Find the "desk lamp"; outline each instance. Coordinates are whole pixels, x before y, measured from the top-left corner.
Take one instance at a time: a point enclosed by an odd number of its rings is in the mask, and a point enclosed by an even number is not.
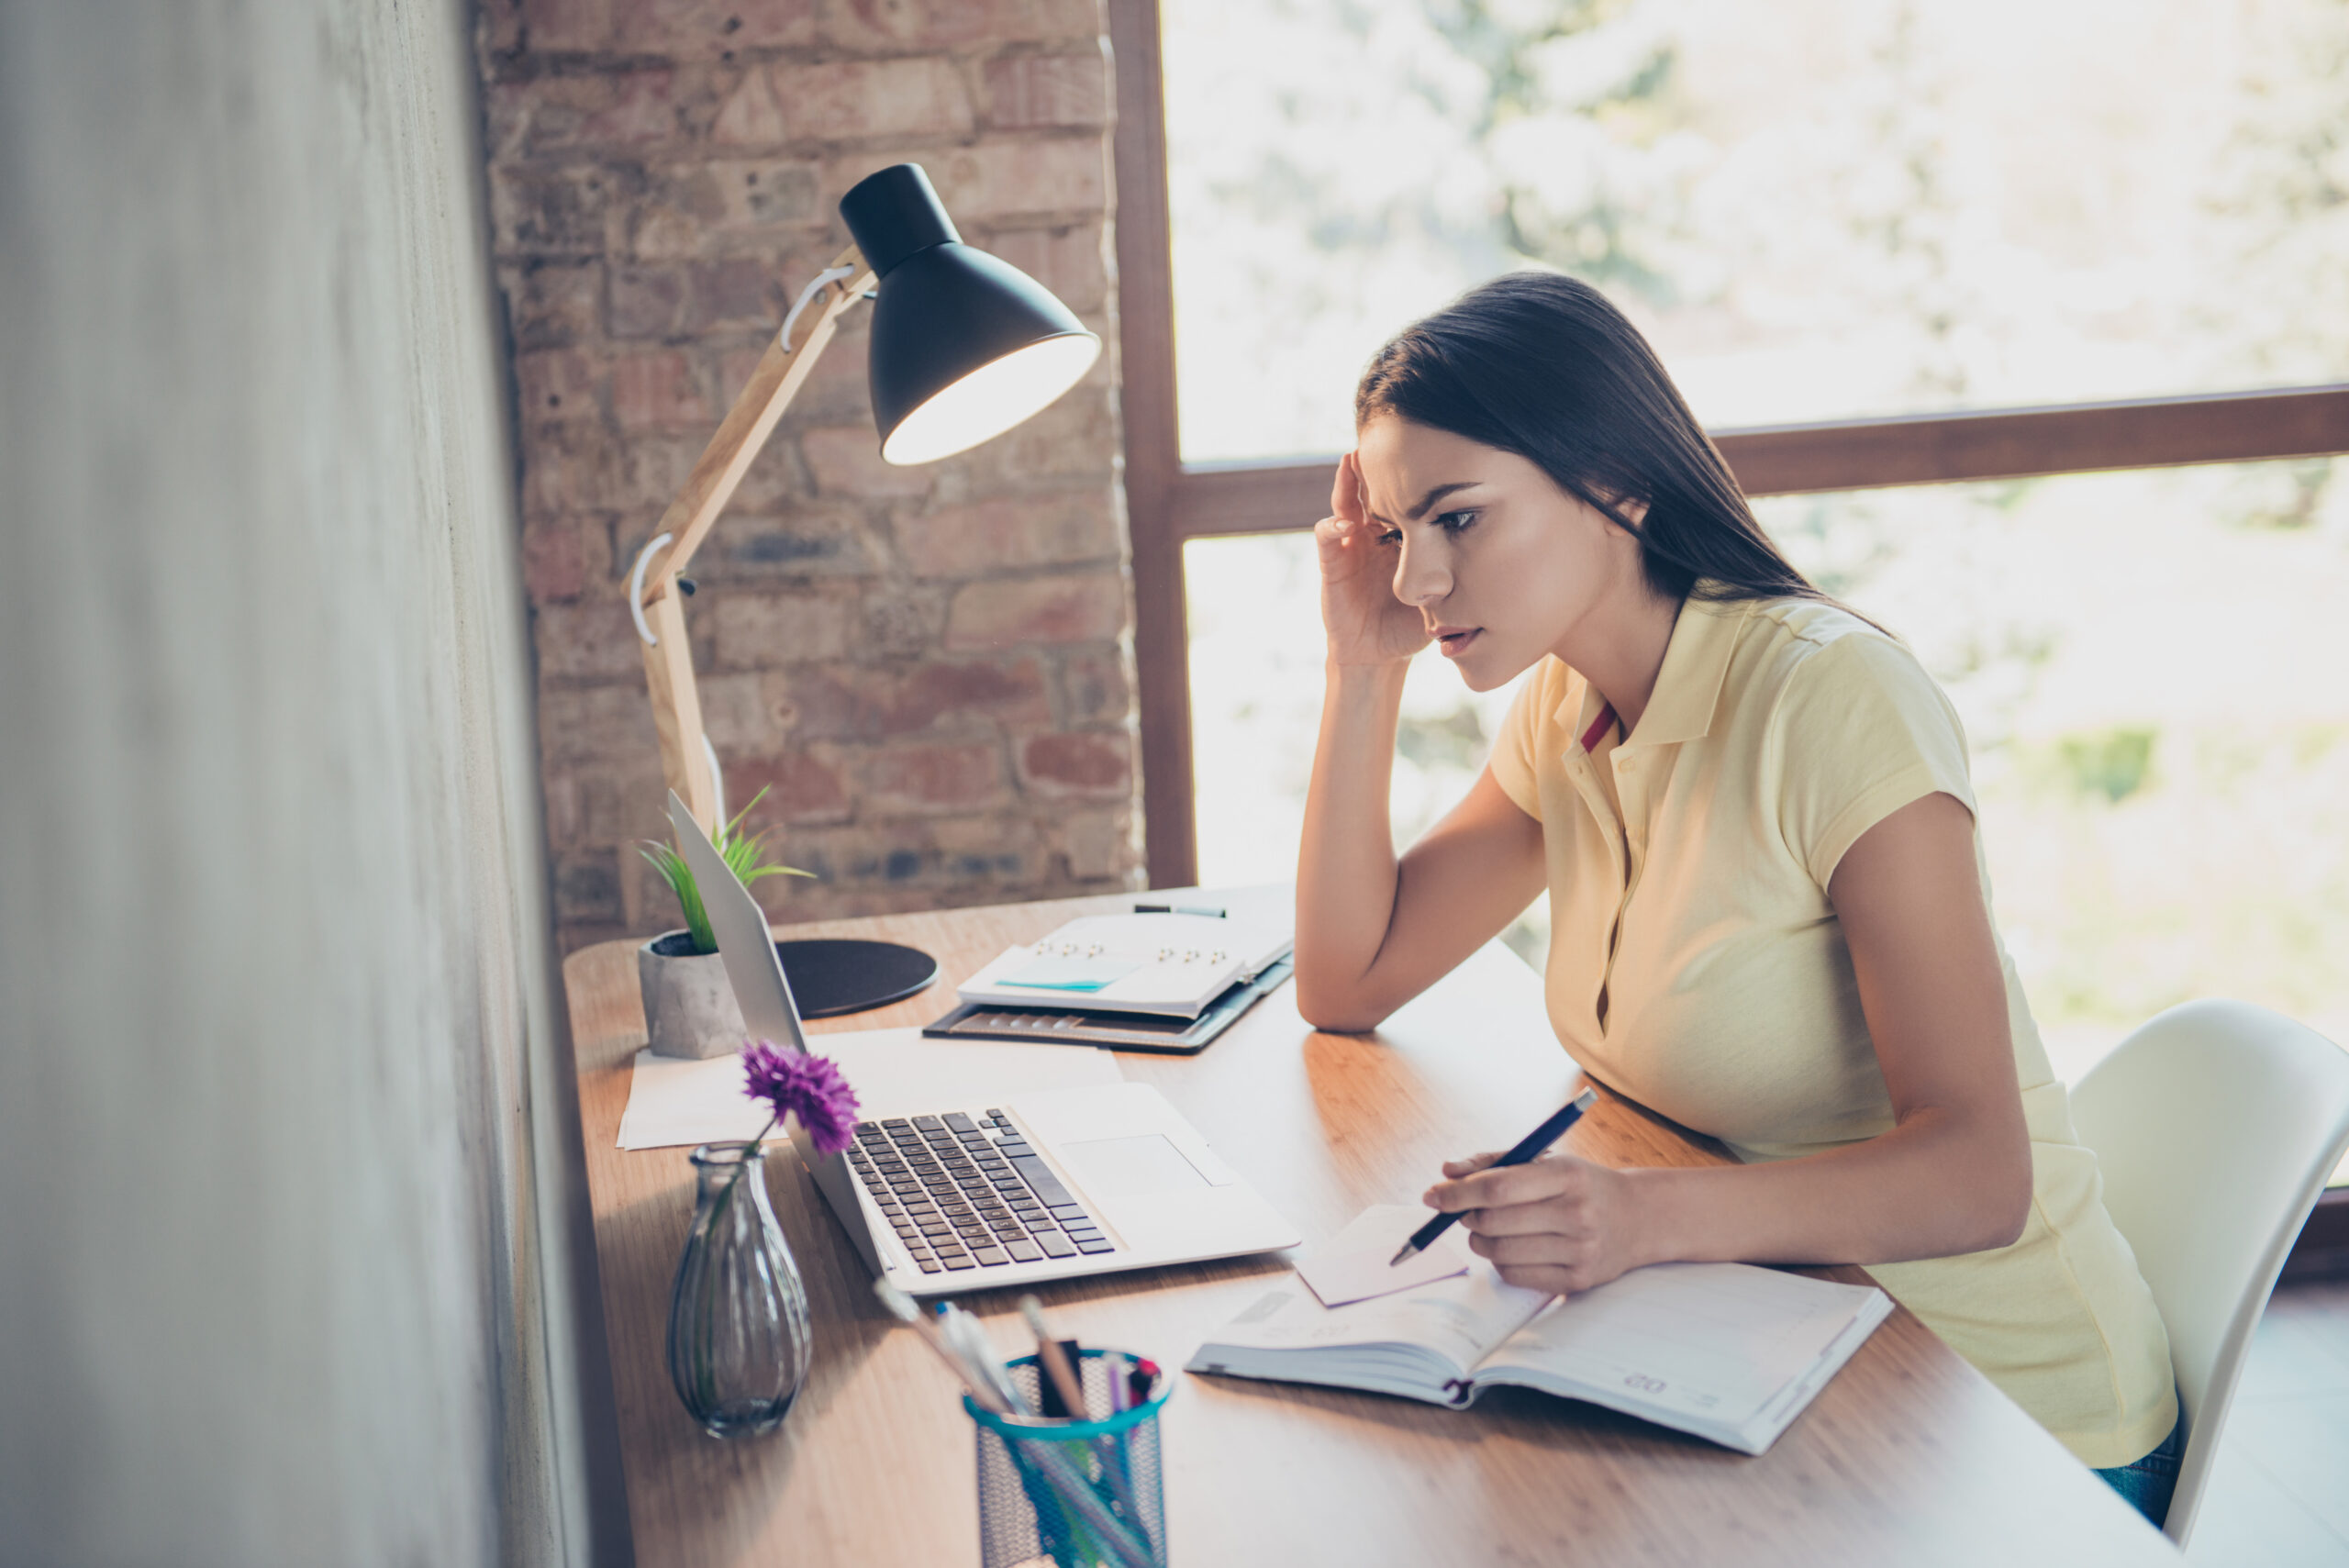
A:
[[[722,780],[703,725],[682,605],[684,573],[849,309],[868,295],[874,302],[868,355],[871,395],[884,461],[903,466],[934,462],[978,445],[1039,412],[1073,386],[1097,359],[1102,344],[1053,295],[1015,267],[963,242],[923,169],[908,162],[882,170],[851,188],[839,206],[853,242],[804,290],[634,564],[629,599],[642,651],[666,782],[706,831],[725,821]],[[814,317],[795,346],[794,328],[813,306]]]
[[[1101,342],[1046,288],[1014,265],[964,244],[918,163],[900,163],[862,181],[840,201],[852,243],[807,285],[697,461],[629,577],[629,607],[644,647],[644,677],[652,693],[652,724],[661,735],[661,773],[704,828],[714,831],[726,817],[717,756],[704,732],[682,597],[679,580],[850,308],[870,293],[874,304],[869,373],[883,462],[902,464],[934,462],[1002,434],[1075,385],[1101,354]],[[817,314],[796,347],[791,331],[812,305]]]

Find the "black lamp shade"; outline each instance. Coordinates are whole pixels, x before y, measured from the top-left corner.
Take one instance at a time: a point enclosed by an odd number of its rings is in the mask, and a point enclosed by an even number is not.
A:
[[[840,208],[859,250],[878,277],[869,353],[870,389],[885,461],[903,464],[933,461],[977,445],[1041,410],[1080,380],[1100,352],[1100,341],[1052,294],[1014,266],[963,243],[921,168],[903,163],[868,176],[843,197]]]

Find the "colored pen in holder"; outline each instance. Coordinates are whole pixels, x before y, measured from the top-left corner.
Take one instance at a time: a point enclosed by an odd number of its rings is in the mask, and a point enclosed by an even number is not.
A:
[[[965,1395],[963,1404],[975,1425],[983,1568],[1008,1568],[1046,1558],[1059,1568],[1163,1568],[1167,1562],[1158,1414],[1172,1388],[1163,1376],[1135,1397],[1129,1383],[1136,1361],[1119,1352],[1086,1350],[1078,1357],[1086,1408],[1093,1420],[1047,1420],[996,1415]],[[1044,1373],[1033,1355],[1005,1363],[1005,1370],[1029,1408],[1039,1408]]]

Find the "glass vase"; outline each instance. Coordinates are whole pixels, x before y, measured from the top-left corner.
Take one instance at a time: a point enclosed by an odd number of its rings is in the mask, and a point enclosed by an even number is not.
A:
[[[767,1197],[762,1149],[744,1141],[700,1145],[690,1156],[697,1177],[696,1210],[673,1285],[665,1346],[673,1383],[688,1413],[714,1438],[763,1434],[780,1424],[801,1387],[810,1353],[806,1291]]]

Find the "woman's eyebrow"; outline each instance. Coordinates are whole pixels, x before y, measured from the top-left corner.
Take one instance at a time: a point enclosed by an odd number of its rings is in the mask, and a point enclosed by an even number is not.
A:
[[[1433,487],[1426,493],[1417,506],[1405,515],[1408,520],[1417,521],[1425,517],[1440,500],[1458,491],[1475,488],[1479,482],[1464,481],[1446,484]],[[1389,519],[1373,511],[1370,515],[1374,521],[1391,527]]]

